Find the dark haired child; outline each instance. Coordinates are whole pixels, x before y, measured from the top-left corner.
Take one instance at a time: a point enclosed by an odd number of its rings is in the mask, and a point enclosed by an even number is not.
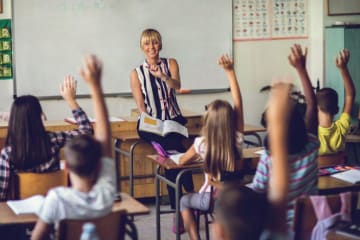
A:
[[[5,147],[1,150],[0,167],[0,201],[6,200],[8,196],[9,182],[12,173],[16,171],[42,172],[58,170],[60,167],[60,162],[59,153],[61,149],[67,141],[77,135],[84,134],[93,134],[93,128],[85,112],[81,109],[76,100],[76,82],[72,76],[66,76],[60,88],[60,93],[68,104],[79,128],[71,131],[49,132],[45,129],[42,118],[44,115],[39,101],[35,96],[29,95],[21,96],[15,99],[12,105],[8,127],[8,132],[5,143]]]
[[[333,88],[323,88],[316,94],[317,100],[319,124],[318,131],[318,137],[320,142],[319,155],[330,154],[345,150],[345,138],[350,129],[351,111],[354,103],[355,93],[355,88],[350,74],[347,67],[350,56],[350,52],[347,50],[341,50],[336,58],[335,64],[339,70],[343,80],[345,89],[345,98],[343,110],[338,120],[334,121],[334,116],[339,112],[338,99],[338,94]]]
[[[80,73],[82,77],[88,84],[92,98],[96,121],[95,140],[92,136],[84,135],[78,136],[66,145],[65,149],[66,165],[68,169],[71,183],[71,187],[58,187],[50,190],[47,195],[43,204],[38,214],[39,218],[33,231],[32,235],[32,239],[46,239],[51,229],[52,225],[63,219],[84,219],[100,217],[106,215],[111,211],[116,192],[115,183],[116,182],[114,162],[111,158],[111,143],[110,124],[108,120],[108,114],[103,95],[101,83],[101,76],[102,66],[100,61],[94,56],[87,56],[84,60],[84,66]]]

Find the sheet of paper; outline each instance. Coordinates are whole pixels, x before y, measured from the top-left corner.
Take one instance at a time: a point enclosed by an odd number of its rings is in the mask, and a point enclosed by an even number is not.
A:
[[[15,200],[7,201],[8,206],[12,209],[15,214],[28,214],[33,213],[37,214],[45,199],[44,196],[40,195],[36,195],[22,200]]]
[[[331,175],[331,176],[339,179],[345,181],[356,184],[356,183],[360,183],[360,170],[352,169],[350,170],[338,173]]]
[[[260,149],[262,150],[255,151],[255,154],[261,155],[266,153],[266,150],[264,149]]]
[[[180,160],[180,157],[185,153],[180,153],[171,155],[170,156],[169,158],[175,162],[177,164],[179,164]]]

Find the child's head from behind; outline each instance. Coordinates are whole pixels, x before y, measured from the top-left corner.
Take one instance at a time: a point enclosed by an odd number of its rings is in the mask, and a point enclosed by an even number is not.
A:
[[[214,226],[216,239],[225,239],[229,240],[246,239],[258,239],[264,228],[268,206],[266,195],[258,193],[247,187],[241,186],[239,182],[224,183],[223,187],[221,190],[215,203],[215,208],[216,220]]]
[[[37,124],[37,122],[42,122],[41,118],[42,114],[42,109],[39,100],[35,97],[31,95],[25,95],[23,96],[17,97],[14,101],[12,105],[11,110],[9,122],[9,126],[14,126],[18,127],[25,126],[34,126],[31,124]]]
[[[88,178],[93,177],[97,172],[100,165],[100,160],[102,155],[100,143],[90,135],[83,134],[76,137],[66,144],[64,151],[67,166],[70,171],[75,174],[81,177]]]
[[[329,114],[333,116],[337,114],[339,109],[338,104],[338,95],[336,91],[334,89],[330,88],[323,88],[317,92],[316,96],[318,109],[323,112]]]
[[[224,170],[231,171],[235,171],[235,160],[239,160],[240,155],[236,148],[236,132],[234,111],[231,105],[227,101],[219,100],[215,100],[207,106],[207,110],[204,116],[202,134],[204,136],[207,146],[207,151],[205,155],[205,171],[216,177]]]
[[[140,40],[140,48],[143,49],[145,44],[149,43],[150,42],[155,42],[159,43],[160,51],[162,48],[162,38],[160,34],[157,30],[153,29],[146,29],[142,32]]]
[[[51,156],[48,137],[42,119],[42,109],[38,99],[36,97],[29,95],[25,95],[16,98],[12,104],[8,128],[8,132],[5,144],[11,146],[12,150],[10,156],[10,158],[17,169],[30,169],[48,160]]]

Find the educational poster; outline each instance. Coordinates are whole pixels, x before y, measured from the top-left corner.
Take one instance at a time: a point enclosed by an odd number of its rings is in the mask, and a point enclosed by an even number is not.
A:
[[[272,38],[301,37],[305,37],[306,35],[307,18],[306,3],[305,5],[306,0],[294,0],[290,1],[278,0],[273,0],[272,3],[273,12],[272,21]]]
[[[4,20],[0,20],[0,79],[11,79],[12,77],[12,50],[11,29],[11,22],[8,18]]]
[[[244,41],[251,40],[266,40],[273,39],[296,38],[300,38],[307,37],[307,0],[233,0],[233,32],[234,40]]]
[[[233,0],[234,31],[233,29],[235,38],[246,39],[261,38],[270,38],[270,33],[271,31],[269,19],[269,5],[270,1],[266,0]]]

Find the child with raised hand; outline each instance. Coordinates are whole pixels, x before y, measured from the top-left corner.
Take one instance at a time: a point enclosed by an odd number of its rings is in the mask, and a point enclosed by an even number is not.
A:
[[[290,92],[290,84],[282,83],[277,83],[272,87],[271,96],[266,114],[268,125],[271,130],[269,133],[270,143],[270,148],[273,158],[273,163],[271,167],[272,172],[270,182],[269,190],[267,195],[257,193],[250,189],[235,182],[225,183],[221,189],[215,203],[215,221],[213,225],[213,233],[214,239],[230,240],[247,239],[259,239],[261,235],[265,239],[287,239],[286,231],[285,216],[288,187],[288,167],[286,139],[287,137],[287,126],[292,106],[289,96]]]
[[[200,157],[204,160],[205,182],[198,193],[191,193],[182,197],[180,203],[180,209],[185,227],[191,239],[199,239],[199,234],[196,228],[196,225],[192,209],[209,210],[211,199],[211,189],[210,182],[218,183],[230,179],[236,178],[241,179],[242,175],[240,171],[242,166],[241,155],[241,145],[243,141],[243,132],[244,126],[242,100],[239,87],[233,66],[233,62],[227,55],[223,55],[219,58],[218,63],[224,70],[227,76],[233,101],[234,108],[226,101],[220,100],[215,100],[207,106],[207,110],[203,118],[202,136],[196,138],[193,144],[180,159],[180,164],[184,164],[189,163]]]
[[[306,51],[303,55],[300,45],[294,45],[291,49],[289,60],[290,64],[296,68],[299,73],[302,84],[304,88],[306,105],[309,101],[309,107],[306,108],[305,117],[303,114],[300,103],[296,103],[290,114],[287,132],[287,148],[290,172],[289,185],[287,220],[288,225],[291,226],[294,213],[293,209],[296,198],[302,195],[315,194],[317,191],[317,172],[318,174],[317,161],[318,151],[319,145],[317,137],[314,133],[316,130],[316,124],[314,125],[313,121],[316,121],[316,108],[314,108],[314,102],[311,85],[307,75],[305,67]],[[267,151],[261,155],[252,184],[252,188],[259,192],[264,192],[268,191],[269,176],[271,175],[270,170],[273,159],[271,152],[267,146]],[[273,131],[269,125],[267,128],[268,133]],[[269,143],[271,147],[271,139]]]
[[[79,128],[71,131],[47,132],[44,126],[42,117],[44,116],[39,100],[35,96],[29,95],[21,96],[15,99],[12,105],[8,127],[8,131],[5,143],[5,147],[1,150],[0,167],[0,201],[6,200],[9,192],[9,181],[12,173],[18,171],[43,172],[59,170],[60,164],[59,152],[67,141],[77,135],[84,134],[93,134],[93,128],[88,118],[85,113],[79,106],[76,100],[76,82],[72,76],[66,76],[63,81],[60,87],[60,93],[69,106]]]
[[[291,53],[288,57],[289,63],[295,68],[298,73],[303,89],[305,97],[306,109],[304,118],[307,131],[316,135],[317,134],[318,122],[317,110],[316,97],[314,92],[312,86],[306,67],[307,47],[304,48],[304,52],[299,44],[294,44],[291,48]]]
[[[95,134],[95,138],[88,135],[82,135],[75,138],[65,146],[66,167],[68,168],[71,183],[71,187],[58,187],[50,190],[47,195],[43,205],[38,214],[39,218],[33,231],[32,235],[32,239],[45,239],[48,235],[51,229],[52,225],[63,219],[89,219],[103,216],[111,212],[112,207],[116,192],[115,182],[116,182],[114,161],[110,159],[111,153],[111,143],[110,124],[108,120],[108,114],[103,95],[101,83],[101,79],[102,63],[94,56],[86,56],[84,60],[84,64],[80,74],[89,86],[94,108],[94,113],[97,123]]]
[[[333,88],[323,88],[316,93],[317,101],[319,122],[318,133],[319,140],[320,142],[319,155],[336,153],[345,149],[345,139],[350,129],[351,111],[354,103],[355,95],[355,88],[350,74],[347,67],[351,53],[345,49],[340,51],[336,59],[335,64],[339,70],[344,83],[345,91],[345,99],[343,109],[343,111],[338,120],[334,121],[334,116],[339,112],[338,99],[338,94]]]

